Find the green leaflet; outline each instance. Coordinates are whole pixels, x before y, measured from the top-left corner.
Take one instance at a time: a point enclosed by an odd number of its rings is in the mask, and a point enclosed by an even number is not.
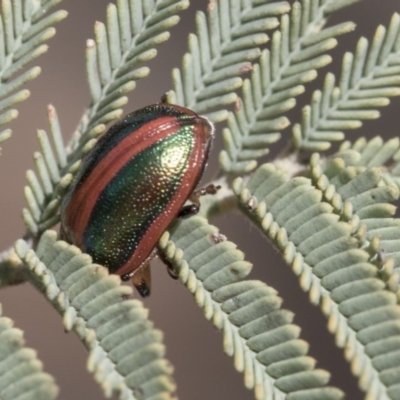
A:
[[[38,130],[37,134],[41,152],[35,152],[34,157],[37,173],[31,170],[27,171],[26,176],[28,183],[24,189],[24,194],[28,207],[23,209],[22,216],[25,224],[31,234],[38,235],[50,228],[60,221],[58,214],[61,196],[72,181],[73,177],[80,165],[80,160],[69,165],[67,159],[67,151],[64,144],[56,110],[51,104],[48,108],[48,117],[50,128],[50,138],[44,130]],[[80,151],[82,157],[93,147],[97,140],[92,138]]]
[[[5,129],[7,130],[3,130],[0,134],[0,143],[10,138],[11,137],[11,133],[12,133],[11,129]]]
[[[0,288],[2,288],[11,285],[15,285],[23,282],[27,279],[24,274],[24,267],[16,253],[14,249],[10,248],[0,253]]]
[[[365,156],[368,152],[365,147],[365,152],[359,153],[353,150],[352,157],[347,157],[346,161],[340,157],[343,151],[334,156],[322,166],[317,155],[313,156],[311,161],[312,169],[312,177],[317,187],[323,191],[327,200],[335,198],[336,203],[342,203],[340,211],[342,218],[348,221],[353,227],[354,234],[358,237],[364,247],[368,247],[371,254],[375,254],[378,261],[385,260],[391,258],[394,264],[385,268],[382,277],[388,279],[388,285],[394,291],[398,290],[400,279],[399,274],[394,272],[394,268],[400,272],[400,235],[399,231],[400,219],[393,218],[396,208],[392,203],[399,198],[399,189],[395,186],[383,184],[385,177],[380,167],[361,168],[357,165],[371,164]],[[379,139],[372,139],[370,147],[376,150],[374,154],[383,160],[384,149],[379,156],[378,146],[374,145],[379,143]],[[329,179],[323,172],[328,171]],[[395,146],[390,152],[397,150]],[[332,164],[336,164],[336,168],[332,168]],[[370,155],[372,161],[374,156]]]
[[[200,114],[205,114],[215,123],[226,119],[227,113],[226,109],[210,112],[214,107],[223,108],[237,101],[236,90],[242,86],[242,80],[239,76],[251,70],[252,66],[251,62],[257,59],[261,55],[260,47],[269,40],[266,32],[277,27],[279,23],[277,16],[286,13],[291,9],[289,3],[285,1],[268,1],[262,2],[255,0],[242,1],[238,0],[218,0],[209,4],[207,16],[201,12],[197,12],[196,17],[197,34],[189,35],[188,51],[183,58],[182,70],[174,69],[173,76],[174,90],[168,93],[168,101],[177,104],[190,108]]]
[[[355,129],[361,127],[362,121],[377,118],[381,115],[375,108],[389,105],[389,97],[400,95],[400,15],[395,13],[387,29],[382,26],[378,27],[370,47],[367,39],[361,38],[354,53],[349,52],[344,55],[339,85],[335,87],[335,77],[332,73],[327,74],[322,91],[318,90],[313,93],[311,104],[303,108],[301,123],[293,126],[293,144],[296,149],[303,150],[323,151],[330,147],[330,142],[343,140],[344,136],[343,130]]]
[[[22,331],[13,327],[13,321],[1,315],[0,320],[0,397],[4,400],[13,400],[17,398],[32,399],[52,400],[57,398],[58,394],[58,388],[53,377],[43,371],[42,364],[37,358],[34,350],[24,347],[25,342]],[[2,314],[1,305],[0,307],[0,315]]]
[[[66,11],[60,10],[48,15],[49,11],[61,1],[26,2],[22,5],[21,0],[3,0],[0,19],[0,73],[1,77],[0,94],[0,125],[6,124],[18,116],[18,111],[11,108],[16,104],[25,100],[30,96],[30,91],[25,89],[17,91],[20,87],[40,74],[41,70],[37,65],[22,73],[18,74],[27,64],[47,51],[48,47],[44,43],[55,35],[56,31],[52,26],[64,19],[67,15]],[[0,143],[10,137],[12,131],[8,129],[0,132]]]
[[[165,353],[161,332],[153,328],[153,324],[148,319],[148,312],[140,301],[132,299],[132,287],[121,285],[119,276],[109,275],[106,268],[92,263],[89,256],[81,253],[79,249],[62,241],[58,241],[55,231],[46,231],[40,239],[36,253],[22,240],[18,241],[15,247],[17,253],[29,270],[31,278],[63,317],[64,326],[67,331],[74,330],[89,352],[88,368],[107,396],[118,393],[120,399],[172,399],[175,386],[172,377],[173,368],[164,357]]]
[[[268,145],[280,139],[280,132],[291,123],[284,114],[296,105],[295,97],[303,93],[305,89],[304,85],[317,77],[317,69],[324,67],[331,62],[331,57],[325,53],[336,46],[337,42],[336,37],[354,29],[354,24],[349,22],[323,29],[326,18],[332,11],[332,6],[336,4],[340,8],[353,2],[339,4],[332,0],[319,0],[311,2],[307,0],[294,2],[290,13],[282,16],[279,30],[273,33],[270,50],[264,50],[261,55],[259,63],[253,66],[251,79],[246,79],[243,84],[243,101],[238,102],[234,113],[230,113],[228,119],[228,128],[224,129],[223,134],[226,149],[220,153],[220,164],[223,170],[229,173],[236,174],[248,172],[254,169],[257,164],[256,159],[268,153]]]
[[[399,359],[382,364],[382,369],[375,366],[375,356],[381,360],[387,352],[392,340],[400,341],[400,308],[397,295],[381,280],[379,267],[370,261],[371,255],[361,247],[360,239],[354,235],[355,225],[341,219],[333,203],[324,200],[326,193],[314,187],[309,179],[300,177],[288,179],[271,164],[267,164],[260,167],[246,185],[239,177],[234,183],[234,190],[243,209],[283,253],[285,259],[299,277],[302,288],[310,292],[310,300],[315,304],[319,304],[328,319],[328,329],[335,334],[337,345],[346,349],[346,357],[351,364],[353,373],[359,377],[360,386],[370,398],[382,399],[391,398],[398,390],[397,380],[388,378],[400,367]],[[366,191],[377,183],[370,177],[362,180]],[[390,267],[390,260],[383,261],[382,271]],[[350,200],[356,185],[347,187]],[[360,203],[361,208],[369,203],[365,201]]]
[[[400,154],[399,150],[400,146],[399,138],[395,137],[385,142],[383,140],[380,136],[378,136],[368,141],[362,137],[355,141],[353,144],[349,141],[343,142],[338,153],[338,157],[343,157],[348,153],[354,151],[356,159],[351,158],[349,165],[353,165],[359,168],[371,167],[375,166],[381,168],[382,174],[382,180],[388,185],[396,186],[400,189],[400,168],[399,164]]]
[[[256,399],[340,399],[344,394],[336,388],[324,386],[329,382],[330,373],[315,368],[315,360],[307,356],[308,344],[299,338],[300,328],[292,323],[293,313],[281,308],[282,301],[275,290],[262,282],[245,279],[253,266],[245,261],[243,253],[239,250],[204,219],[199,217],[193,217],[176,223],[170,233],[165,233],[158,243],[164,258],[175,271],[180,280],[194,296],[196,302],[204,311],[206,318],[212,321],[215,326],[223,332],[224,349],[228,355],[233,356],[236,369],[244,374],[246,388],[254,389]]]
[[[137,80],[148,76],[150,69],[142,65],[156,57],[157,53],[156,47],[170,38],[169,30],[179,22],[179,18],[177,14],[189,6],[189,0],[119,0],[116,5],[110,3],[107,9],[107,20],[106,24],[98,22],[95,25],[95,40],[87,40],[86,63],[87,75],[91,97],[91,105],[82,117],[75,136],[71,140],[70,146],[73,153],[70,158],[74,161],[82,157],[79,149],[83,147],[88,140],[99,135],[104,132],[106,124],[120,117],[123,112],[122,108],[128,101],[126,95],[135,88]]]

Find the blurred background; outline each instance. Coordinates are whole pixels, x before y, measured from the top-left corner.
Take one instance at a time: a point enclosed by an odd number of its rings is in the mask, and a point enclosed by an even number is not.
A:
[[[28,86],[32,93],[31,98],[17,107],[20,112],[19,118],[11,124],[14,136],[3,144],[0,175],[1,200],[0,217],[0,250],[9,247],[25,233],[20,211],[25,205],[23,194],[26,170],[33,167],[33,152],[37,150],[36,132],[38,128],[47,129],[46,106],[50,103],[56,106],[66,140],[74,130],[78,121],[89,101],[85,72],[85,40],[93,37],[93,25],[96,20],[104,21],[108,0],[64,0],[61,7],[69,11],[69,17],[57,26],[57,36],[50,41],[50,51],[35,63],[43,68],[42,75]],[[242,375],[234,370],[231,359],[222,352],[222,336],[203,316],[189,293],[180,283],[169,278],[163,265],[156,261],[152,266],[153,278],[152,296],[144,302],[156,326],[164,332],[168,358],[174,365],[180,400],[240,400],[253,399],[253,393],[244,388]],[[237,213],[220,217],[213,221],[230,240],[234,241],[254,265],[252,276],[263,281],[277,289],[284,300],[284,307],[297,313],[294,322],[302,327],[302,338],[311,343],[310,354],[318,360],[318,366],[329,370],[332,374],[331,384],[339,387],[346,392],[348,399],[357,400],[363,398],[340,349],[335,347],[333,337],[326,331],[326,321],[318,309],[309,304],[308,295],[302,292],[295,276],[283,262],[279,253],[268,245],[256,229]],[[13,319],[17,327],[24,330],[27,345],[36,349],[45,365],[45,370],[53,374],[61,388],[60,399],[102,399],[103,395],[86,368],[87,352],[73,333],[65,333],[60,316],[29,283],[0,290],[0,301],[3,306],[3,314]],[[172,38],[158,49],[159,56],[150,63],[151,77],[139,82],[125,111],[128,112],[159,101],[161,95],[171,87],[171,68],[181,66],[182,56],[186,50],[188,33],[193,32],[196,7],[205,11],[207,0],[193,0],[189,10],[181,14],[181,23],[172,30]],[[339,38],[339,47],[332,52],[335,62],[319,72],[319,77],[298,100],[299,105],[309,101],[311,90],[319,86],[327,71],[339,72],[343,51],[354,51],[356,41],[361,35],[370,38],[379,24],[387,25],[393,12],[400,12],[400,2],[396,0],[365,0],[335,14],[328,24],[351,20],[358,24],[355,33]],[[399,135],[399,119],[400,99],[393,99],[390,107],[382,109],[382,119],[365,123],[362,129],[349,133],[348,138],[381,135],[387,138]],[[217,159],[221,141],[217,140],[204,181],[214,177],[218,167]],[[293,121],[299,121],[299,107],[291,115]],[[270,152],[273,158],[279,145]],[[288,138],[291,133],[290,129],[285,132]]]

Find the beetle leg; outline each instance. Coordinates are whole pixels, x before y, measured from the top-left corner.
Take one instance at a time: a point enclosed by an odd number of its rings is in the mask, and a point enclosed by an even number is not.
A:
[[[174,268],[174,267],[171,262],[167,259],[162,251],[161,250],[158,254],[158,255],[163,263],[166,265],[167,269],[167,271],[170,277],[176,280],[177,278],[178,280],[178,275]]]
[[[178,275],[177,273],[171,265],[167,265],[167,272],[170,277],[175,280],[177,280],[179,276]]]
[[[198,213],[200,209],[200,205],[199,203],[196,203],[188,205],[181,207],[183,208],[179,211],[178,218],[185,218],[194,215]]]
[[[152,260],[158,256],[158,252],[156,248],[155,248],[139,267],[130,273],[122,275],[121,278],[124,282],[125,281],[131,280],[133,284],[139,293],[142,297],[146,297],[150,295],[151,285],[151,277],[150,264]]]
[[[151,287],[151,275],[150,264],[145,264],[135,271],[131,278],[132,283],[135,287],[141,296],[142,297],[147,297],[150,295]]]
[[[198,213],[200,209],[200,197],[209,194],[216,194],[221,187],[222,186],[211,184],[206,187],[195,190],[189,198],[189,200],[193,203],[182,207],[178,215],[179,218],[184,218]]]
[[[168,94],[168,92],[166,92],[161,96],[160,103],[164,104],[168,104],[167,100]]]

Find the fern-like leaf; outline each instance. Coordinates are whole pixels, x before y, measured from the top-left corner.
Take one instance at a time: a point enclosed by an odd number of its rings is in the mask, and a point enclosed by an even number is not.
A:
[[[62,10],[47,15],[49,11],[62,0],[46,0],[36,1],[2,0],[1,5],[0,32],[0,126],[16,118],[18,114],[17,110],[12,109],[13,106],[29,97],[30,93],[27,89],[16,91],[24,84],[40,75],[40,67],[34,67],[23,73],[18,74],[27,64],[48,50],[48,46],[43,44],[56,34],[53,26],[67,16],[67,12]],[[10,136],[10,130],[6,130],[0,133],[0,142],[4,140]]]
[[[47,231],[41,237],[36,253],[22,240],[18,241],[15,247],[17,253],[29,270],[32,279],[62,316],[66,331],[74,330],[90,352],[88,367],[104,391],[106,396],[111,396],[114,392],[118,393],[120,399],[172,399],[175,385],[172,379],[173,368],[164,357],[165,349],[162,343],[162,333],[155,329],[147,317],[148,313],[140,301],[132,299],[132,287],[122,285],[119,276],[109,274],[106,268],[92,263],[91,258],[83,253],[77,248],[57,239],[55,231]]]
[[[244,280],[253,266],[244,260],[244,255],[213,226],[208,224],[204,218],[194,217],[187,220],[177,222],[171,232],[164,234],[160,241],[159,246],[164,255],[165,260],[173,267],[179,279],[195,297],[196,302],[204,311],[206,318],[212,321],[217,328],[223,331],[224,339],[224,348],[228,355],[233,356],[236,369],[244,374],[246,388],[254,389],[256,399],[281,399],[285,398],[310,400],[342,398],[343,393],[335,388],[325,386],[329,380],[330,374],[324,370],[314,369],[315,360],[307,356],[308,344],[299,338],[300,328],[292,323],[293,313],[281,308],[282,301],[274,289],[259,281]]]
[[[0,397],[2,400],[29,399],[53,400],[57,398],[58,394],[58,388],[53,377],[43,371],[42,363],[37,359],[35,351],[29,348],[24,347],[25,343],[23,336],[23,332],[13,326],[13,322],[8,318],[1,316],[2,312],[0,305]]]
[[[336,46],[337,42],[335,37],[348,32],[354,29],[354,23],[344,23],[323,29],[326,17],[338,8],[350,5],[352,1],[340,2],[329,0],[314,1],[312,6],[309,0],[293,2],[291,14],[282,16],[279,30],[274,33],[270,50],[264,50],[261,56],[259,65],[253,67],[251,79],[245,79],[243,86],[243,102],[238,102],[235,112],[230,114],[228,120],[228,128],[224,129],[223,134],[226,149],[220,153],[220,163],[223,170],[230,173],[239,174],[253,170],[257,164],[256,159],[268,153],[268,145],[280,139],[280,132],[290,124],[289,120],[283,114],[294,107],[296,103],[295,97],[304,92],[304,85],[317,77],[317,69],[325,66],[331,62],[331,57],[325,53]]]
[[[353,234],[353,225],[341,219],[333,205],[324,200],[325,192],[315,188],[307,178],[295,178],[288,180],[284,173],[279,171],[270,163],[259,168],[246,185],[238,178],[234,183],[234,188],[243,209],[283,253],[285,261],[291,265],[295,273],[299,276],[301,287],[310,293],[310,302],[320,305],[324,313],[328,318],[328,329],[335,334],[337,345],[345,348],[345,356],[351,364],[353,373],[359,377],[360,386],[371,399],[388,399],[396,393],[398,381],[391,374],[400,367],[400,363],[391,358],[385,363],[392,342],[398,343],[400,339],[400,307],[395,293],[386,287],[386,283],[380,277],[380,270],[388,268],[391,260],[386,260],[379,266],[370,261],[371,254],[360,247],[360,239]],[[361,204],[366,207],[369,198],[365,195]]]
[[[59,207],[61,194],[65,191],[79,167],[81,158],[93,148],[99,135],[103,133],[107,123],[121,116],[123,107],[127,102],[126,94],[135,88],[137,79],[147,76],[150,70],[141,64],[157,56],[156,46],[170,38],[167,30],[179,22],[178,12],[188,7],[188,0],[157,0],[153,1],[119,0],[116,5],[110,4],[107,10],[107,25],[97,22],[95,27],[96,41],[89,40],[87,50],[87,75],[92,99],[92,103],[81,119],[79,126],[68,146],[64,145],[56,112],[53,107],[49,105],[49,118],[51,134],[51,141],[44,130],[39,130],[38,135],[41,152],[35,152],[34,157],[39,177],[31,170],[27,172],[28,185],[24,188],[28,207],[23,210],[24,222],[31,234],[38,235],[58,222],[59,218],[57,214]],[[55,151],[51,148],[52,141]]]
[[[280,21],[275,17],[289,11],[290,7],[289,3],[285,1],[268,1],[250,0],[246,1],[236,0],[217,0],[209,3],[207,18],[204,13],[199,11],[196,16],[197,34],[189,35],[189,51],[183,58],[182,70],[174,69],[173,74],[174,90],[169,92],[167,98],[169,102],[187,107],[201,114],[207,113],[208,117],[215,122],[226,119],[227,111],[221,110],[214,112],[209,112],[216,107],[220,108],[233,103],[237,100],[236,90],[242,86],[242,79],[238,76],[251,70],[251,62],[261,56],[259,47],[268,41],[266,31],[276,28]]]
[[[399,233],[400,219],[393,217],[397,208],[392,203],[399,199],[400,194],[397,186],[382,184],[387,179],[379,166],[358,169],[359,163],[363,164],[369,161],[359,153],[354,151],[341,152],[324,163],[320,162],[318,156],[314,155],[311,160],[312,170],[312,178],[318,188],[322,190],[326,199],[336,204],[336,208],[340,214],[342,219],[349,221],[353,228],[354,235],[358,237],[362,247],[368,248],[372,256],[376,255],[377,261],[389,258],[393,258],[394,264],[387,263],[386,269],[382,271],[382,277],[388,279],[388,285],[395,293],[399,289],[400,275],[400,246]],[[380,139],[371,141],[376,149]],[[381,151],[382,160],[386,158],[382,155],[387,152]]]
[[[25,269],[20,259],[17,255],[13,247],[0,253],[0,288],[21,283],[24,282],[26,277],[24,273]]]
[[[313,93],[311,104],[303,108],[301,124],[295,124],[293,128],[294,147],[299,150],[309,150],[322,151],[328,149],[333,141],[343,140],[344,136],[343,130],[355,129],[361,127],[362,121],[377,118],[381,115],[376,108],[389,105],[389,97],[400,95],[400,16],[396,13],[392,18],[388,29],[382,26],[378,27],[370,47],[367,39],[363,38],[359,40],[354,54],[349,52],[344,55],[341,74],[339,81],[339,86],[335,86],[335,78],[333,74],[327,74],[322,92],[318,90]]]
[[[83,116],[70,146],[71,151],[83,146],[89,140],[103,133],[106,124],[122,116],[122,108],[127,102],[126,94],[135,88],[137,80],[148,76],[150,69],[142,64],[156,57],[157,53],[156,47],[170,38],[168,30],[179,22],[178,13],[189,6],[189,0],[118,0],[116,5],[110,4],[107,9],[107,24],[97,22],[95,26],[95,40],[88,40],[86,54],[87,77],[90,90],[92,103]],[[73,159],[74,161],[81,156],[78,152]]]
[[[59,217],[58,212],[61,199],[61,196],[72,181],[73,177],[80,165],[80,160],[68,166],[67,153],[64,144],[58,118],[57,113],[54,107],[50,105],[48,108],[48,115],[51,135],[50,138],[44,130],[38,130],[38,136],[41,152],[35,152],[34,159],[36,166],[37,174],[32,170],[28,170],[26,175],[28,183],[24,189],[24,193],[28,208],[24,208],[22,214],[25,224],[32,235],[38,235],[59,222]],[[80,151],[82,157],[89,152],[96,142],[96,139],[91,139]]]
[[[360,156],[350,164],[362,169],[368,167],[379,167],[382,172],[382,179],[385,184],[395,186],[400,188],[400,141],[398,137],[393,138],[385,142],[381,137],[377,136],[369,141],[362,137],[352,143],[348,141],[343,142],[337,155],[339,157],[344,156],[353,150]]]
[[[0,143],[10,138],[11,137],[11,133],[12,133],[11,129],[7,129],[0,132]],[[1,152],[1,147],[0,150]]]

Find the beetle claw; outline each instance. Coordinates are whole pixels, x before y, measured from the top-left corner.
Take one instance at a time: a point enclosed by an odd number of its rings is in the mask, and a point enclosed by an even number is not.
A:
[[[198,213],[200,209],[200,197],[209,194],[216,194],[221,187],[220,185],[209,184],[208,186],[195,190],[189,198],[192,204],[183,206],[178,215],[178,218],[183,218],[194,215]]]
[[[133,284],[138,291],[141,296],[142,297],[146,297],[150,295],[151,287],[151,276],[150,265],[151,264],[147,263],[145,265],[141,267],[137,270],[135,270],[131,277],[132,284]]]
[[[194,215],[198,213],[200,209],[200,204],[191,204],[189,205],[183,206],[178,215],[179,218],[185,218]]]
[[[142,298],[147,297],[150,295],[150,289],[144,281],[139,284],[140,285],[135,285],[135,287],[138,291]]]

